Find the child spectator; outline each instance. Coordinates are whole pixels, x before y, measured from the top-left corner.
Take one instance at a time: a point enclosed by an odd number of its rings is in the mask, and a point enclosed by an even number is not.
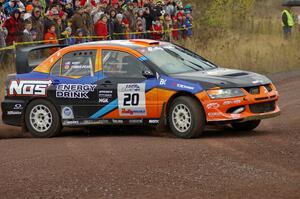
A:
[[[46,44],[58,44],[57,36],[56,35],[55,30],[55,26],[53,23],[48,29],[46,34],[45,35],[44,39]],[[58,49],[56,48],[52,48],[50,49],[49,50],[49,54],[51,54],[55,53]]]
[[[67,27],[61,34],[64,39],[65,37],[64,43],[70,45],[72,45],[76,43],[75,39],[72,34],[72,23],[70,19],[67,23]]]
[[[76,39],[76,44],[84,43],[90,41],[88,39],[84,38],[84,33],[83,29],[79,29],[77,30]]]
[[[159,18],[157,17],[155,21],[153,21],[153,24],[151,29],[152,35],[152,39],[157,40],[161,40],[163,35],[163,28]]]
[[[31,32],[32,28],[32,22],[29,20],[25,20],[25,24],[24,26],[25,28],[23,32],[22,39],[23,42],[32,42],[33,40],[33,36]]]
[[[186,29],[184,21],[185,22],[184,16],[182,12],[178,12],[177,14],[177,18],[178,22],[177,20],[178,27],[179,31],[178,29],[179,40],[185,39],[186,37]]]
[[[99,40],[106,40],[108,35],[107,23],[107,19],[108,20],[106,15],[104,14],[103,13],[100,17],[100,18],[96,24],[95,25],[95,30],[96,36],[100,37],[99,38]]]

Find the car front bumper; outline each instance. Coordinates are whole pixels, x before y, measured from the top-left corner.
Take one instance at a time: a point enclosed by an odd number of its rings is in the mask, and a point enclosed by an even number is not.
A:
[[[197,96],[201,102],[205,111],[207,123],[216,122],[223,122],[227,123],[234,122],[241,122],[255,120],[260,120],[275,117],[280,115],[280,109],[278,103],[279,96],[274,85],[271,84],[272,91],[267,91],[263,86],[259,86],[260,91],[259,94],[249,94],[246,90],[242,89],[246,96],[232,98],[222,99],[216,99],[214,100],[210,99],[206,92],[203,92]]]

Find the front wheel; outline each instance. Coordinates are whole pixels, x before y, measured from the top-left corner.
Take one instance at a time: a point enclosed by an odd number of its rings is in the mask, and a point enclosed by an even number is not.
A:
[[[28,105],[26,109],[25,116],[25,122],[27,127],[29,131],[33,137],[42,138],[47,138],[52,137],[56,135],[60,132],[62,127],[61,126],[60,118],[58,113],[54,106],[49,102],[45,100],[37,99],[39,100],[35,100]]]
[[[205,116],[203,108],[197,100],[191,97],[185,96],[184,96],[176,98],[172,103],[168,114],[168,121],[170,128],[175,135],[180,138],[186,138],[186,139],[199,137],[202,133],[205,127]]]
[[[253,130],[258,127],[261,122],[261,120],[256,120],[252,121],[249,121],[237,123],[232,123],[231,125],[233,129],[240,131],[249,131]]]

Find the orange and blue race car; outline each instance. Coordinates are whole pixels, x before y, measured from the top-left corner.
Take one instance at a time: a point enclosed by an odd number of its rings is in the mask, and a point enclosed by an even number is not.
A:
[[[149,40],[124,40],[122,41],[103,41],[87,43],[64,47],[42,61],[29,64],[30,57],[40,58],[43,52],[29,53],[39,49],[46,51],[51,47],[61,47],[53,45],[36,46],[19,49],[17,55],[17,74],[9,75],[6,81],[5,98],[1,105],[3,114],[2,119],[7,125],[19,126],[27,130],[35,137],[51,137],[60,133],[63,127],[82,127],[104,125],[164,125],[169,126],[171,130],[178,138],[194,138],[200,136],[207,124],[229,124],[236,130],[253,130],[259,125],[262,119],[278,116],[280,112],[278,105],[278,93],[271,80],[264,76],[250,72],[221,68],[193,52],[189,50],[171,43]]]

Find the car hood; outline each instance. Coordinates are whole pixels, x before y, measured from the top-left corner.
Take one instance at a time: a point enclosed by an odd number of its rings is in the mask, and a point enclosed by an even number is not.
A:
[[[203,71],[184,73],[170,75],[171,77],[184,80],[192,81],[196,81],[200,83],[202,87],[206,89],[216,87],[227,88],[240,87],[250,87],[268,84],[271,83],[271,80],[264,76],[256,73],[246,71],[229,69],[221,68],[215,68],[217,69]]]

